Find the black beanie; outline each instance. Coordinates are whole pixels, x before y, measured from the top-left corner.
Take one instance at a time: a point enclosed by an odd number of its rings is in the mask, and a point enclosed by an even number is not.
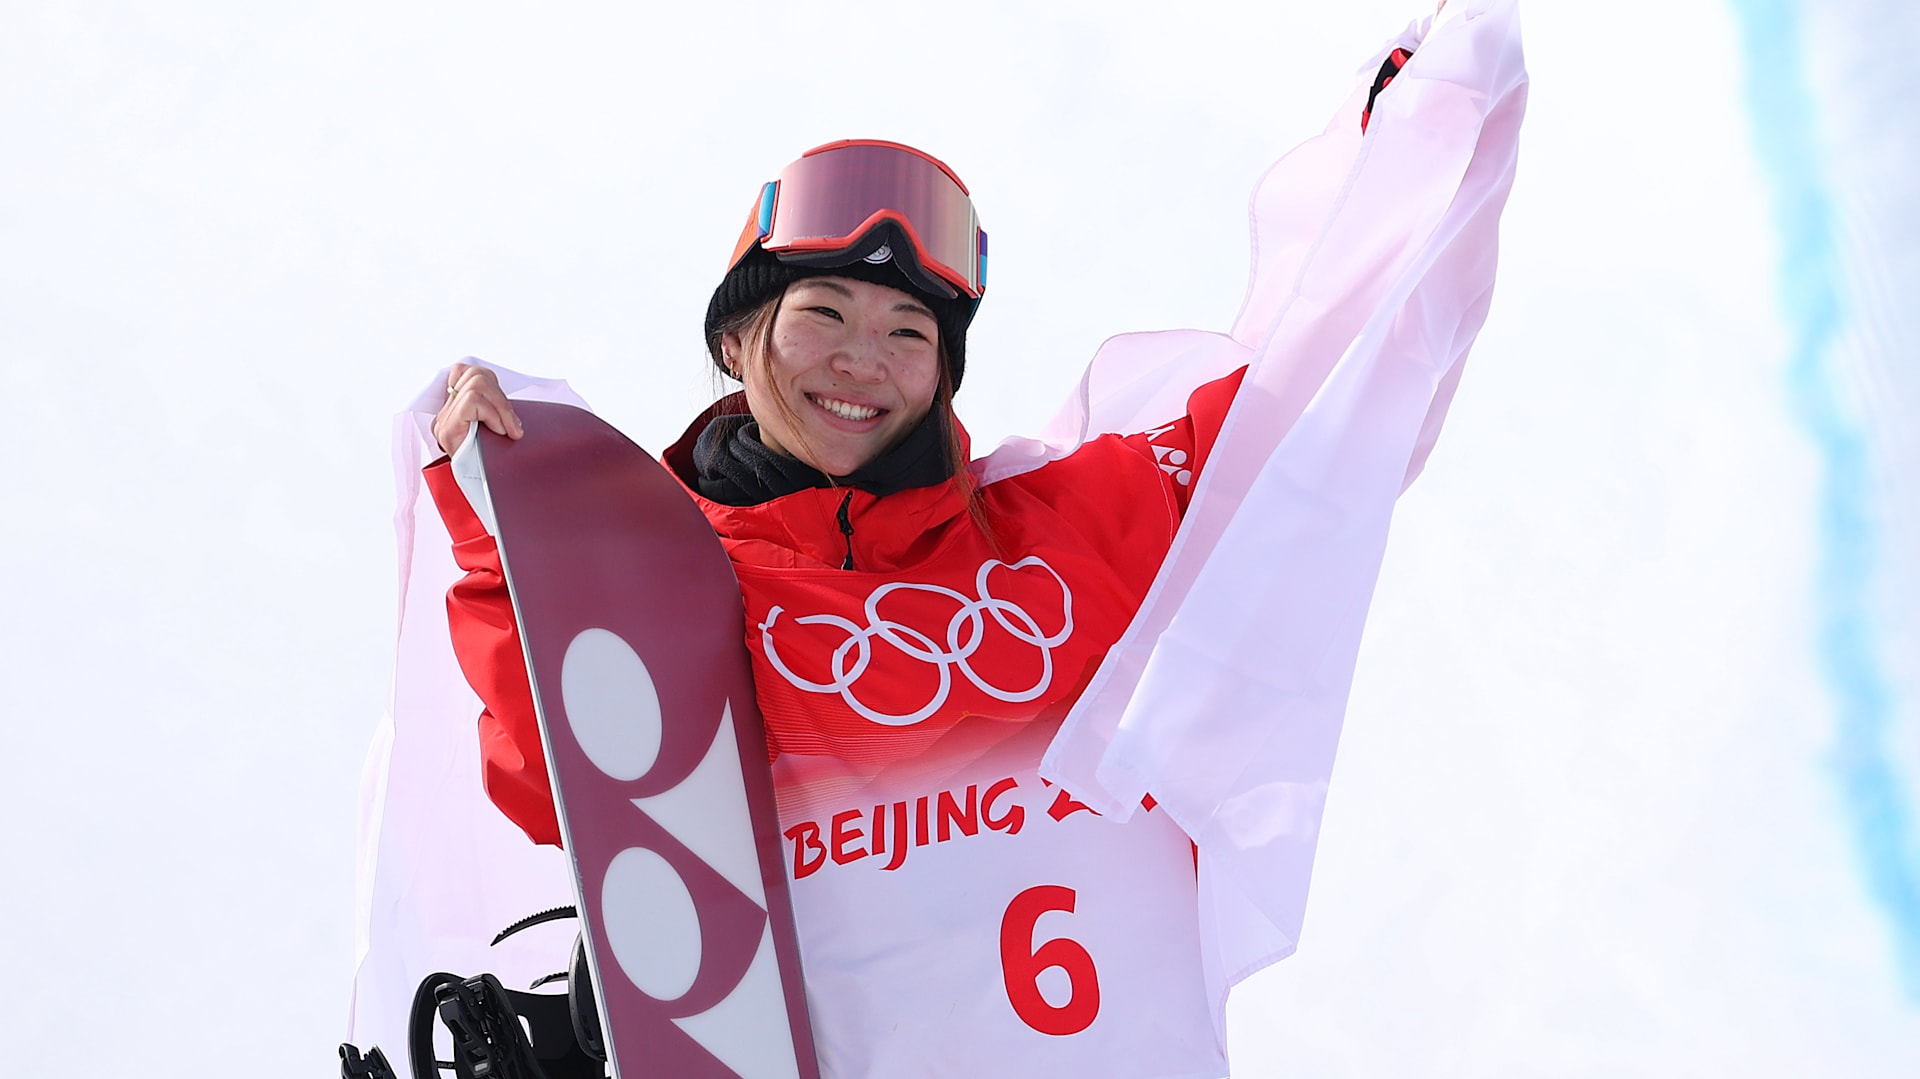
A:
[[[979,302],[962,294],[950,298],[933,294],[912,281],[891,258],[877,264],[855,256],[842,266],[804,265],[784,261],[756,245],[729,271],[712,295],[705,319],[706,340],[712,362],[725,374],[729,374],[722,361],[720,343],[721,327],[733,314],[752,309],[782,293],[792,282],[819,275],[844,277],[898,289],[925,303],[934,314],[952,388],[958,391],[965,366],[965,337]],[[876,237],[871,232],[856,249],[862,251],[876,249],[887,237]],[[892,245],[891,251],[901,251],[903,245]]]

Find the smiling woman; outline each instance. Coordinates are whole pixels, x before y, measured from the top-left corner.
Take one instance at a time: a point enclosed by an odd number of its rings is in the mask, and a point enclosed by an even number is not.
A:
[[[810,150],[763,187],[705,314],[710,359],[743,387],[704,410],[662,458],[724,545],[737,578],[821,1073],[837,1077],[1018,1075],[1138,1077],[1227,1075],[1223,1009],[1229,985],[1291,952],[1351,662],[1394,498],[1430,449],[1491,289],[1495,226],[1509,186],[1526,81],[1509,0],[1486,0],[1430,34],[1425,20],[1386,45],[1331,129],[1270,172],[1255,197],[1256,265],[1246,307],[1231,334],[1140,334],[1110,342],[1046,441],[1016,440],[973,462],[952,402],[965,371],[967,332],[984,292],[987,244],[965,185],[943,162],[897,143],[853,139]],[[465,575],[447,596],[454,653],[485,708],[479,720],[486,795],[537,844],[562,838],[499,548],[443,459],[424,473]],[[431,427],[441,452],[454,451],[475,421],[513,439],[523,431],[498,374],[482,365],[455,365]]]
[[[706,340],[711,359],[724,374],[743,382],[744,397],[723,403],[695,445],[697,476],[684,477],[701,495],[727,506],[751,505],[813,485],[893,489],[965,477],[966,449],[950,404],[964,370],[966,333],[984,290],[986,240],[965,187],[946,164],[905,145],[875,140],[846,140],[811,149],[764,188],[706,313]],[[447,400],[432,424],[437,443],[448,454],[457,449],[475,420],[508,437],[520,437],[510,401],[488,368],[461,364],[450,371]]]
[[[758,437],[768,450],[795,458],[831,477],[849,476],[897,446],[916,427],[927,420],[942,382],[939,332],[935,316],[924,303],[900,289],[843,277],[805,278],[749,314],[749,329],[723,333],[721,360],[728,372],[742,379],[748,405],[758,424]],[[757,323],[767,328],[757,339],[751,328]]]

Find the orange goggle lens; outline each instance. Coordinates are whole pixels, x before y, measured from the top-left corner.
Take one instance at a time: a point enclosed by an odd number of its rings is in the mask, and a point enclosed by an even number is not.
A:
[[[913,247],[917,265],[958,292],[977,299],[985,289],[986,241],[966,188],[942,162],[907,146],[875,140],[844,140],[810,150],[767,185],[729,265],[735,265],[756,242],[776,255],[826,253],[850,247],[882,222],[897,225]]]

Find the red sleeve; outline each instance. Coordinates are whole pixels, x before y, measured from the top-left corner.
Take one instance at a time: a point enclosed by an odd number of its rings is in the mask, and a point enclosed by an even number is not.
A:
[[[537,843],[559,846],[561,841],[524,654],[495,541],[486,531],[459,488],[448,461],[442,460],[424,470],[426,482],[453,541],[454,559],[467,573],[448,590],[447,606],[453,648],[464,675],[485,706],[478,720],[484,789],[497,807]]]
[[[1243,367],[1223,377],[1201,385],[1189,396],[1187,414],[1164,425],[1124,438],[1124,444],[1153,459],[1178,510],[1184,514],[1191,496],[1192,484],[1203,468],[1246,371]]]
[[[1383,63],[1372,84],[1360,118],[1360,126],[1363,134],[1368,130],[1370,117],[1379,96],[1411,59],[1412,52],[1403,48],[1394,48]]]

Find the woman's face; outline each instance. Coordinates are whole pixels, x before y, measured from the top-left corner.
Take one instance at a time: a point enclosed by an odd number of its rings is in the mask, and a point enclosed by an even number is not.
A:
[[[891,449],[926,416],[934,399],[939,377],[938,329],[932,311],[907,292],[850,278],[812,276],[789,286],[773,323],[771,356],[754,356],[740,333],[728,333],[722,337],[723,353],[741,374],[748,403],[765,446],[803,461],[829,476],[846,476]]]

